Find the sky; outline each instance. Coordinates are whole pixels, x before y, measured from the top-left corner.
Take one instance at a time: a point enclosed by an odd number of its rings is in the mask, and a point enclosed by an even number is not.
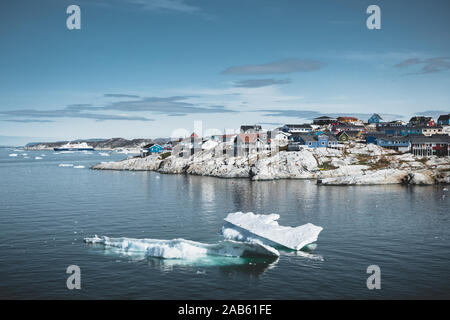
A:
[[[195,130],[204,135],[220,131],[236,129],[243,124],[260,124],[268,130],[286,123],[303,123],[321,115],[355,115],[366,121],[372,113],[380,113],[384,119],[407,119],[414,114],[435,115],[450,113],[450,2],[446,0],[398,0],[394,1],[336,0],[99,0],[6,0],[0,2],[0,145],[22,144],[33,141],[71,140],[81,138],[148,138],[180,136]],[[69,30],[66,25],[68,5],[77,4],[81,10],[81,30]],[[368,5],[377,4],[381,10],[381,29],[369,30],[366,25]]]

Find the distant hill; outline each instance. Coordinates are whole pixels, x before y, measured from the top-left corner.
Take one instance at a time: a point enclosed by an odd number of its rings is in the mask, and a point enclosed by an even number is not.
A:
[[[156,143],[163,144],[169,140],[168,138],[146,139],[135,139],[129,140],[122,138],[112,138],[110,139],[81,139],[69,141],[45,142],[36,142],[28,143],[25,147],[28,149],[36,149],[40,150],[47,149],[52,149],[56,147],[59,147],[69,142],[76,143],[86,142],[87,144],[91,146],[95,149],[103,150],[118,149],[132,149],[139,148],[147,144]]]

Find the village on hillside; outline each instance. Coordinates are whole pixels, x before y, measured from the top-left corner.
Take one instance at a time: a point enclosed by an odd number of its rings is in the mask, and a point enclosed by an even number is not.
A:
[[[408,123],[401,120],[384,121],[380,115],[375,113],[366,121],[349,116],[334,117],[322,116],[313,119],[312,124],[287,124],[270,131],[265,130],[259,125],[241,125],[239,133],[215,135],[207,137],[200,137],[195,133],[185,138],[173,139],[161,145],[153,143],[144,146],[141,150],[141,158],[153,154],[162,154],[187,158],[193,156],[200,151],[216,148],[219,144],[224,147],[222,151],[224,156],[237,157],[264,151],[298,151],[304,148],[324,148],[341,149],[351,142],[376,145],[386,149],[394,150],[400,153],[409,153],[419,157],[427,157],[431,156],[446,157],[450,156],[450,114],[440,115],[436,122],[432,117],[422,116],[413,116]]]

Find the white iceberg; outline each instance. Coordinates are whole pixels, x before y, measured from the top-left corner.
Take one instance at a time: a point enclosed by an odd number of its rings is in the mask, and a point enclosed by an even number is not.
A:
[[[60,166],[58,167],[72,167],[75,165],[71,164],[68,164],[62,163],[58,165]]]
[[[13,154],[9,154],[9,157],[17,157],[18,155],[19,154],[11,153]]]
[[[99,238],[96,234],[94,238],[85,238],[84,242],[94,244],[100,244],[111,247],[117,248],[126,253],[143,253],[149,257],[155,257],[167,259],[187,259],[192,260],[204,257],[210,255],[214,256],[237,257],[265,256],[274,257],[278,257],[279,253],[275,248],[258,243],[240,242],[228,240],[219,242],[215,244],[208,244],[182,239],[164,240],[152,239],[116,238],[111,238],[104,236]]]
[[[241,212],[229,213],[224,220],[232,225],[232,227],[224,227],[222,230],[223,236],[227,239],[241,241],[249,241],[253,243],[263,243],[270,246],[280,246],[295,250],[300,250],[306,246],[315,242],[323,228],[309,223],[296,227],[280,226],[277,221],[281,217],[277,214],[261,215],[250,212],[246,213]]]
[[[78,169],[82,169],[86,167],[82,165],[76,165],[78,166],[73,166],[73,168]]]

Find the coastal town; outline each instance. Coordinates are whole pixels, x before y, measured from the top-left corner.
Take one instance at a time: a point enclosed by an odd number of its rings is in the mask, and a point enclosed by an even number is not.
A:
[[[259,125],[241,125],[239,133],[216,135],[205,137],[200,137],[194,132],[188,137],[170,140],[163,144],[151,143],[144,146],[141,150],[141,158],[153,154],[169,152],[180,157],[195,156],[199,151],[215,147],[219,142],[223,142],[224,148],[227,143],[233,146],[232,150],[223,149],[223,154],[236,157],[251,153],[269,150],[275,150],[298,151],[302,148],[329,148],[340,149],[350,142],[370,144],[374,144],[384,148],[404,153],[411,153],[416,156],[450,156],[450,114],[440,115],[436,122],[432,117],[420,116],[413,116],[408,123],[401,120],[389,121],[385,122],[379,114],[374,114],[365,122],[355,117],[347,116],[335,117],[323,116],[313,119],[313,124],[286,124],[273,130],[266,131]]]
[[[229,178],[250,178],[254,180],[291,179],[314,179],[322,185],[395,184],[450,184],[450,131],[449,114],[442,115],[435,121],[432,117],[414,116],[406,123],[399,120],[385,122],[379,114],[373,114],[366,122],[351,116],[332,117],[324,116],[316,118],[309,124],[286,124],[275,129],[267,131],[260,125],[242,125],[238,133],[213,135],[206,137],[201,137],[194,133],[187,137],[168,140],[164,144],[152,143],[142,146],[140,155],[116,162],[101,162],[91,168],[101,170],[145,170],[163,173],[181,173]]]

